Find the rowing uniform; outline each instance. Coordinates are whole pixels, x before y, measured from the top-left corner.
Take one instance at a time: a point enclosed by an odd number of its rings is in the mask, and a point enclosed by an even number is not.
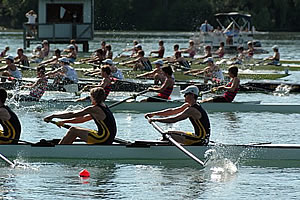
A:
[[[112,84],[111,83],[107,85],[103,88],[105,92],[105,99],[106,99],[112,89]]]
[[[39,100],[43,95],[47,88],[48,80],[46,77],[44,77],[40,79],[40,83],[32,90],[31,90],[29,95],[32,97],[37,98]]]
[[[98,120],[93,117],[94,120],[98,128],[98,131],[91,130],[88,135],[88,139],[87,143],[90,144],[112,144],[116,134],[117,130],[115,119],[112,113],[108,107],[107,106],[97,105],[98,106],[102,109],[106,116],[107,117],[103,120]]]
[[[64,80],[65,78],[68,81],[70,81],[74,83],[78,83],[78,77],[77,73],[74,68],[68,65],[65,65],[63,66],[65,70],[66,69]]]
[[[183,61],[179,61],[177,62],[187,70],[189,70],[191,67],[189,63],[187,62],[189,61],[184,60]]]
[[[221,69],[217,70],[219,71],[213,71],[212,73],[212,77],[213,79],[217,79],[219,82],[223,82],[224,80],[224,78],[223,73]]]
[[[225,92],[223,96],[216,96],[213,98],[213,102],[232,102],[236,95],[238,91],[238,86],[233,92],[227,91]],[[233,79],[231,79],[229,83],[225,86],[227,87],[231,87],[233,82]]]
[[[16,68],[16,70],[12,71],[14,70],[8,69],[8,71],[11,75],[11,76],[15,78],[20,79],[22,78],[22,75],[20,71]]]
[[[194,128],[194,133],[189,132],[185,132],[187,133],[183,135],[180,133],[171,133],[171,135],[180,135],[180,137],[184,137],[183,142],[186,145],[208,145],[209,141],[210,133],[210,124],[208,116],[206,112],[202,107],[200,104],[197,103],[190,107],[192,107],[198,110],[201,114],[201,118],[195,120],[194,118],[190,117],[189,118]]]
[[[174,87],[174,84],[172,84],[172,85],[168,87],[157,95],[157,96],[147,98],[147,102],[164,102],[169,99]],[[164,83],[163,84],[163,85],[166,84],[166,83],[168,79],[166,78]]]
[[[141,61],[141,62],[144,68],[144,70],[149,71],[153,70],[152,69],[152,66],[149,60],[146,61],[142,60]]]
[[[21,129],[21,125],[19,120],[16,114],[7,106],[1,106],[4,108],[9,112],[10,116],[11,116],[9,120],[6,121],[0,120],[0,123],[3,128],[3,131],[0,130],[0,144],[8,144],[13,143],[11,144],[16,144],[20,137]]]

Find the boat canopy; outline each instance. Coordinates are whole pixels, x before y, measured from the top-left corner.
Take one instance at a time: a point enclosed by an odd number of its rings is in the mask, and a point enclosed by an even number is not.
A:
[[[216,20],[223,30],[233,29],[237,28],[240,31],[251,31],[251,15],[249,14],[243,14],[236,12],[232,12],[228,13],[218,13],[214,15],[216,19]]]

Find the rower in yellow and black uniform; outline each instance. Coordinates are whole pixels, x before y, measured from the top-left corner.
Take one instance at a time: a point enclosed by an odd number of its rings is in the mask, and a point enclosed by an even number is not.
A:
[[[115,119],[112,113],[108,107],[104,104],[105,96],[105,92],[102,87],[98,87],[91,90],[90,93],[92,105],[78,111],[68,112],[63,113],[59,114],[52,114],[43,119],[47,122],[51,121],[53,118],[66,119],[58,122],[58,125],[61,126],[65,123],[82,123],[93,119],[98,128],[98,131],[92,130],[87,128],[75,127],[71,127],[67,132],[63,139],[58,144],[72,144],[77,137],[89,144],[112,144],[116,134],[117,130]]]
[[[21,129],[21,125],[19,120],[17,116],[8,106],[4,105],[7,97],[7,93],[5,89],[1,88],[0,89],[0,123],[4,130],[0,130],[0,144],[17,144],[20,137]]]
[[[197,103],[197,99],[199,94],[199,89],[195,86],[190,86],[183,90],[182,92],[185,98],[185,103],[181,106],[156,112],[148,113],[144,116],[150,118],[149,121],[150,123],[155,121],[165,123],[173,123],[184,120],[188,118],[191,122],[194,128],[195,133],[180,131],[168,131],[169,135],[178,142],[185,145],[206,145],[209,143],[210,131],[210,124],[208,116],[205,110],[201,106],[201,105]],[[162,116],[165,118],[151,118],[154,116]]]

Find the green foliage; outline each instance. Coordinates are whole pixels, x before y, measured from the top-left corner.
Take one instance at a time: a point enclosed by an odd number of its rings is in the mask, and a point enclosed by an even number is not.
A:
[[[146,0],[94,0],[95,25],[95,29],[104,30],[172,30],[191,31],[196,29],[206,18],[215,28],[217,24],[214,19],[214,14],[221,12],[237,12],[248,13],[253,16],[253,23],[258,30],[265,31],[300,31],[300,0],[245,0],[241,1],[233,0]],[[5,26],[8,28],[21,28],[26,19],[24,15],[27,11],[32,9],[37,11],[38,5],[38,0],[0,0],[0,18],[1,16],[0,26]]]

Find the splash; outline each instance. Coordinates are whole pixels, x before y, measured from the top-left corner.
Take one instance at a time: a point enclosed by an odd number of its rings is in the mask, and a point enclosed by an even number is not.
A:
[[[206,151],[204,155],[205,159],[205,163],[206,169],[209,169],[210,176],[212,180],[217,181],[225,180],[237,173],[238,169],[238,161],[233,161],[233,158],[226,158],[226,154],[223,148],[217,147],[219,148],[210,149]]]
[[[288,85],[280,84],[280,85],[276,87],[275,91],[273,93],[274,96],[285,96],[289,95],[290,91],[291,91],[292,87]]]

